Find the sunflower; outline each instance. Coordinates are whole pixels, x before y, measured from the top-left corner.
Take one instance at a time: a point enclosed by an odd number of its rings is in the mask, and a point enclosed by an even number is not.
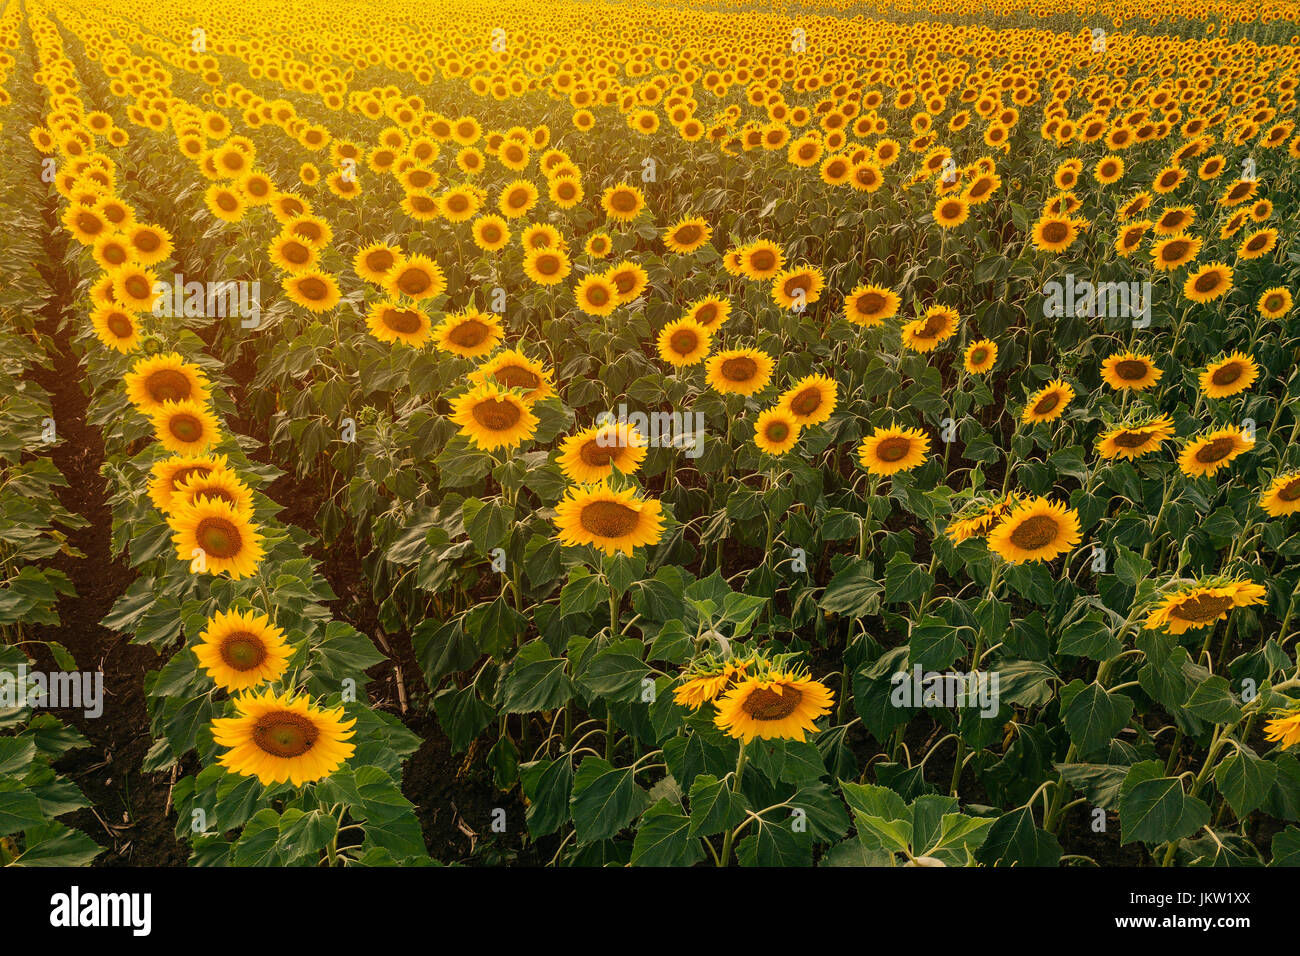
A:
[[[763,452],[772,455],[784,454],[794,448],[797,443],[802,426],[793,414],[783,407],[777,406],[760,412],[755,421],[755,445]]]
[[[1242,241],[1238,248],[1238,256],[1243,259],[1248,260],[1259,258],[1265,256],[1275,248],[1278,236],[1278,230],[1270,228],[1265,228],[1248,234]]]
[[[462,313],[448,314],[432,332],[437,349],[468,358],[476,358],[490,353],[504,337],[504,331],[501,326],[501,317],[495,313],[484,313],[471,309]]]
[[[1150,253],[1154,268],[1159,271],[1171,271],[1186,264],[1196,258],[1202,246],[1202,240],[1184,233],[1180,233],[1157,240],[1153,245]]]
[[[702,217],[681,218],[676,224],[664,230],[663,239],[669,251],[679,254],[691,254],[708,242],[712,234],[712,229]]]
[[[686,309],[686,317],[690,318],[706,329],[712,330],[724,324],[729,320],[731,313],[731,304],[727,300],[714,296],[708,296],[690,303]]]
[[[1097,442],[1097,452],[1103,459],[1112,460],[1118,458],[1132,460],[1156,450],[1162,442],[1173,437],[1175,433],[1174,424],[1169,415],[1161,415],[1155,418],[1140,422],[1120,425],[1101,434]]]
[[[1177,189],[1186,178],[1186,170],[1176,166],[1166,166],[1158,172],[1153,182],[1152,189],[1157,193],[1162,195],[1171,193]]]
[[[582,278],[574,287],[575,301],[580,309],[587,314],[597,316],[606,316],[612,313],[619,303],[617,287],[606,276],[593,273]]]
[[[676,704],[695,710],[708,703],[716,700],[734,687],[736,682],[745,678],[752,661],[744,660],[730,660],[722,663],[710,661],[698,666],[693,666],[689,672],[683,675],[685,682],[674,689],[673,699]]]
[[[472,227],[473,240],[478,247],[485,251],[498,251],[510,242],[510,234],[506,220],[498,215],[486,215],[475,220]]]
[[[768,240],[758,240],[739,250],[741,274],[746,278],[755,281],[765,281],[778,275],[784,267],[785,257],[783,250],[776,244]]]
[[[1293,299],[1291,292],[1284,287],[1279,286],[1267,289],[1261,295],[1258,301],[1257,306],[1262,316],[1269,319],[1278,319],[1292,309]]]
[[[568,257],[561,249],[538,248],[526,250],[523,260],[523,270],[528,278],[537,285],[547,286],[559,284],[570,274],[572,267]]]
[[[854,191],[872,193],[880,189],[884,182],[884,177],[882,167],[880,163],[871,159],[865,159],[853,164],[849,172],[848,183]]]
[[[227,185],[213,184],[205,191],[204,198],[205,203],[212,215],[227,222],[235,223],[241,221],[247,208],[247,201],[241,189]]]
[[[1253,358],[1241,352],[1237,351],[1219,361],[1211,363],[1199,376],[1199,386],[1207,398],[1218,399],[1235,395],[1249,388],[1258,379],[1259,369]]]
[[[642,266],[629,260],[624,260],[607,269],[603,276],[615,286],[618,296],[617,305],[623,305],[633,302],[644,292],[649,282],[648,274]]]
[[[135,253],[125,238],[119,233],[111,233],[105,232],[95,239],[93,244],[92,253],[95,260],[104,270],[111,270],[132,262],[135,258]]]
[[[479,450],[490,451],[503,447],[510,448],[532,437],[539,422],[525,399],[512,391],[493,384],[483,384],[475,387],[452,401],[451,421],[461,426],[460,433],[469,439]]]
[[[821,271],[813,266],[784,270],[772,279],[771,292],[773,300],[784,308],[799,311],[818,301],[825,284]]]
[[[139,348],[141,340],[140,329],[133,314],[114,305],[97,305],[90,314],[92,327],[101,342],[121,353],[128,353]]]
[[[956,310],[947,306],[933,305],[926,312],[924,316],[903,325],[901,332],[904,345],[920,353],[933,351],[939,344],[955,335],[958,327],[959,316]]]
[[[1163,377],[1163,371],[1157,368],[1150,357],[1133,351],[1127,351],[1110,356],[1104,360],[1101,367],[1102,378],[1111,389],[1143,391],[1153,386]]]
[[[508,389],[522,390],[524,400],[530,403],[543,400],[554,394],[552,374],[540,361],[533,360],[517,349],[507,349],[495,355],[469,375],[470,383],[481,385],[493,383]]]
[[[998,346],[994,341],[986,339],[980,339],[971,343],[966,349],[964,355],[964,366],[967,372],[973,374],[984,374],[991,370],[996,362],[998,355]]]
[[[548,195],[551,200],[558,208],[565,209],[572,208],[582,201],[585,194],[582,186],[577,179],[566,177],[552,179],[548,184]]]
[[[1222,262],[1208,263],[1189,275],[1184,282],[1183,291],[1185,297],[1194,302],[1204,303],[1220,298],[1228,293],[1232,287],[1233,269]]]
[[[1049,561],[1078,545],[1081,539],[1078,513],[1060,503],[1040,497],[1019,502],[987,535],[988,548],[1010,563],[1017,564],[1032,561]]]
[[[440,266],[430,258],[420,255],[402,258],[387,276],[384,287],[392,296],[404,295],[417,301],[438,296],[445,291],[447,284],[445,276]]]
[[[201,666],[219,688],[233,693],[264,683],[276,681],[285,673],[292,650],[286,641],[282,630],[274,625],[267,616],[258,612],[218,612],[209,619],[193,650]]]
[[[332,275],[318,270],[310,270],[291,275],[282,282],[287,297],[296,304],[314,313],[325,312],[337,306],[342,297],[336,281]]]
[[[124,378],[128,399],[141,411],[147,414],[161,409],[166,402],[187,401],[205,403],[209,400],[208,381],[202,370],[197,366],[185,361],[178,353],[173,352],[142,358],[136,361]]]
[[[154,463],[150,470],[149,496],[155,507],[162,512],[171,508],[172,499],[178,487],[191,477],[206,475],[218,470],[228,470],[226,458],[222,455],[181,455],[164,459]]]
[[[1142,240],[1153,225],[1150,220],[1141,220],[1122,227],[1114,243],[1115,250],[1119,256],[1127,258],[1138,248]]]
[[[635,427],[624,423],[613,422],[583,430],[567,438],[562,442],[557,460],[563,474],[572,481],[586,484],[602,482],[612,476],[615,469],[624,474],[630,474],[638,468],[646,456],[648,443]]]
[[[975,538],[983,538],[1008,514],[1023,500],[1022,496],[1014,491],[994,500],[977,500],[964,508],[950,520],[946,532],[951,541],[956,544]]]
[[[684,317],[667,324],[661,331],[657,339],[657,350],[663,360],[677,367],[684,367],[697,364],[710,352],[711,332],[692,318]]]
[[[943,228],[953,228],[965,222],[968,218],[969,210],[967,202],[958,196],[952,196],[938,200],[933,211],[933,217],[936,223]]]
[[[417,347],[424,345],[431,337],[432,331],[429,317],[422,309],[392,301],[373,303],[366,314],[366,325],[372,335],[380,341],[391,343],[396,342]]]
[[[1119,221],[1125,221],[1142,212],[1150,206],[1152,199],[1149,192],[1143,191],[1135,195],[1118,210]]]
[[[135,313],[150,312],[161,293],[157,276],[152,270],[129,263],[108,273],[111,278],[113,301],[121,307]]]
[[[1259,506],[1271,516],[1276,517],[1287,515],[1300,511],[1300,471],[1288,471],[1275,477],[1259,499]]]
[[[1188,229],[1196,218],[1196,210],[1191,206],[1181,206],[1167,209],[1155,220],[1153,228],[1158,235],[1175,235]]]
[[[817,732],[816,719],[830,713],[834,698],[833,692],[821,683],[797,672],[773,671],[762,676],[743,677],[717,701],[716,725],[728,734],[747,743],[755,739],[788,739],[803,743],[807,734]]]
[[[110,226],[93,204],[74,203],[69,206],[62,216],[62,222],[75,239],[83,245],[92,245],[96,238],[110,230]]]
[[[290,274],[313,271],[320,257],[320,252],[301,239],[288,233],[282,233],[270,241],[270,246],[266,247],[266,253],[273,264]]]
[[[525,251],[545,248],[567,250],[567,245],[558,229],[548,223],[535,223],[526,227],[521,234],[521,245]]]
[[[253,511],[253,494],[250,488],[233,472],[226,468],[218,468],[201,474],[196,472],[174,482],[174,489],[171,500],[162,510],[171,513],[182,505],[195,503],[204,497],[222,500],[230,504],[241,514],[251,518]]]
[[[250,518],[222,499],[199,498],[198,502],[177,504],[167,520],[173,532],[172,540],[179,560],[189,562],[201,561],[196,570],[218,575],[227,571],[234,580],[253,575],[263,556],[260,533]]]
[[[315,708],[307,696],[275,695],[269,688],[262,693],[248,692],[233,699],[237,716],[212,720],[212,737],[219,746],[231,748],[217,760],[232,773],[255,777],[264,785],[289,782],[297,786],[325,778],[339,769],[356,749],[347,741],[354,733],[355,720],[343,720],[343,707],[327,710]]]
[[[1123,177],[1125,165],[1121,158],[1112,154],[1105,156],[1097,162],[1093,170],[1094,176],[1098,183],[1104,185],[1113,184]]]
[[[1022,422],[1031,423],[1050,422],[1060,417],[1075,396],[1075,390],[1061,379],[1055,379],[1031,395],[1027,401],[1022,417]]]
[[[556,507],[555,522],[560,543],[567,546],[592,545],[610,556],[617,552],[630,555],[635,547],[657,544],[662,537],[664,521],[660,501],[652,498],[638,498],[632,488],[615,490],[602,483],[570,488]]]
[[[1066,250],[1078,237],[1079,231],[1078,222],[1069,216],[1048,215],[1039,219],[1033,226],[1032,235],[1034,246],[1041,251],[1060,252]]]
[[[1180,635],[1189,630],[1207,628],[1220,620],[1226,619],[1230,609],[1264,603],[1265,587],[1245,579],[1229,580],[1218,583],[1212,580],[1184,587],[1165,597],[1146,617],[1143,629],[1152,630],[1164,628],[1172,635]]]
[[[1241,429],[1229,427],[1210,431],[1187,441],[1179,455],[1179,468],[1188,477],[1210,476],[1240,455],[1252,448],[1254,444]]]
[[[873,327],[881,325],[884,321],[896,315],[901,303],[900,297],[893,291],[883,286],[871,284],[859,284],[845,298],[845,316],[851,323],[865,327]]]
[[[606,232],[597,232],[589,235],[584,243],[584,253],[594,259],[601,259],[607,257],[612,250],[612,239]]]
[[[635,219],[645,206],[645,198],[639,189],[626,183],[606,188],[601,199],[602,208],[610,219],[626,222]]]
[[[531,210],[538,200],[538,191],[536,186],[528,180],[516,180],[503,187],[498,200],[498,208],[502,215],[509,219],[516,219],[524,216]]]
[[[358,276],[371,284],[382,287],[385,283],[388,276],[401,258],[401,251],[397,248],[384,243],[376,242],[361,249],[353,258],[353,268]]]
[[[824,375],[812,374],[801,379],[779,397],[778,406],[790,415],[797,424],[807,427],[821,424],[829,419],[836,405],[838,389],[837,382]]]
[[[140,265],[149,266],[166,260],[173,250],[172,237],[168,231],[158,226],[143,224],[134,224],[124,230],[125,237],[131,248],[134,261]]]
[[[871,435],[862,440],[858,448],[859,463],[869,472],[876,475],[889,475],[914,469],[923,463],[930,446],[929,438],[923,431],[894,425],[884,428],[876,428]]]
[[[178,454],[198,454],[220,440],[219,425],[215,415],[205,405],[195,401],[165,401],[162,406],[148,412],[157,438],[168,451]]]
[[[706,364],[707,380],[709,385],[722,394],[752,395],[764,389],[770,381],[774,365],[773,359],[763,351],[747,348],[722,351],[710,357]]]

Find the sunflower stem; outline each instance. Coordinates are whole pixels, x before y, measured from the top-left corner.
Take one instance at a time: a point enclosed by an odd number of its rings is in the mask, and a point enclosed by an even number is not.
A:
[[[740,746],[737,762],[732,781],[732,790],[733,794],[739,794],[744,771],[747,763],[747,749],[746,744],[742,742]],[[733,841],[736,830],[728,829],[725,834],[722,848],[719,858],[718,867],[729,867]]]

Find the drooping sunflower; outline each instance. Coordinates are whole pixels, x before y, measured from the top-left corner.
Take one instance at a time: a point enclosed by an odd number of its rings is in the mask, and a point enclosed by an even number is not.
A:
[[[772,455],[781,455],[793,449],[797,443],[802,427],[793,414],[780,405],[761,411],[756,418],[754,441],[756,446],[765,453]]]
[[[1202,246],[1202,240],[1184,233],[1180,233],[1154,241],[1151,250],[1151,256],[1154,268],[1159,271],[1171,271],[1184,265],[1196,258]]]
[[[430,258],[420,255],[402,258],[388,274],[384,287],[387,292],[394,297],[402,295],[418,301],[439,296],[445,291],[447,283],[444,273],[440,266]]]
[[[555,522],[560,543],[567,546],[591,545],[611,556],[616,552],[631,555],[635,547],[657,544],[662,536],[664,523],[660,501],[652,498],[639,498],[632,488],[615,490],[602,483],[570,488],[556,507]]]
[[[179,560],[190,563],[191,569],[215,575],[229,573],[231,578],[237,580],[254,574],[263,556],[261,533],[250,518],[222,499],[200,498],[197,502],[179,503],[167,519],[173,533],[172,540]]]
[[[735,686],[736,682],[746,677],[752,661],[731,659],[724,662],[707,661],[695,666],[682,676],[686,681],[674,689],[673,699],[676,704],[695,710],[707,703],[715,701]]]
[[[763,281],[773,278],[780,273],[784,266],[785,256],[780,246],[768,240],[757,240],[739,250],[741,271],[745,278],[755,281]]]
[[[212,737],[219,746],[231,748],[217,760],[232,773],[257,777],[263,785],[288,782],[296,786],[323,779],[336,772],[355,751],[354,745],[346,741],[354,734],[355,719],[345,721],[343,707],[326,710],[313,706],[307,696],[276,695],[269,688],[260,694],[250,691],[233,699],[237,716],[212,720]]]
[[[195,400],[165,401],[161,407],[151,410],[149,414],[157,438],[168,451],[177,454],[199,454],[220,440],[220,431],[217,419],[207,406]]]
[[[706,366],[708,384],[718,392],[724,394],[752,395],[764,389],[770,381],[774,365],[773,359],[765,353],[756,349],[742,348],[719,352],[708,359]]]
[[[1228,397],[1239,393],[1251,387],[1258,377],[1259,367],[1251,357],[1241,352],[1237,351],[1218,361],[1210,363],[1199,377],[1199,386],[1206,397],[1216,399]]]
[[[1106,384],[1113,389],[1142,391],[1154,386],[1163,377],[1163,371],[1157,367],[1151,357],[1130,350],[1110,356],[1102,362],[1101,375]]]
[[[1104,432],[1098,437],[1097,448],[1098,455],[1106,460],[1121,459],[1133,460],[1154,451],[1165,441],[1173,437],[1175,433],[1173,420],[1167,415],[1161,415],[1155,418],[1119,425]]]
[[[612,422],[585,429],[565,439],[560,446],[557,462],[566,477],[580,484],[602,483],[616,471],[629,475],[638,468],[646,456],[648,443],[635,427],[622,422]]]
[[[1036,561],[1049,561],[1077,546],[1081,539],[1078,513],[1061,503],[1040,497],[1021,502],[987,534],[988,548],[1008,562],[1014,564]]]
[[[803,742],[807,734],[817,732],[816,719],[830,713],[834,698],[833,692],[823,684],[795,671],[773,671],[759,676],[743,677],[717,701],[715,724],[729,735],[748,743],[755,739],[787,739]]]
[[[1276,476],[1259,498],[1259,505],[1269,516],[1278,517],[1295,513],[1300,510],[1300,471],[1289,471]]]
[[[818,425],[828,420],[834,410],[837,401],[838,387],[834,379],[821,374],[811,374],[799,380],[778,398],[778,406],[786,411],[798,425],[808,427]]]
[[[958,329],[959,317],[958,312],[949,306],[931,305],[922,317],[903,325],[901,330],[903,345],[920,353],[926,353],[935,349],[938,345],[955,335]]]
[[[1185,586],[1164,597],[1145,619],[1144,629],[1153,630],[1164,628],[1171,634],[1179,635],[1191,630],[1208,627],[1228,616],[1228,612],[1234,608],[1264,603],[1265,588],[1246,579],[1229,580],[1210,579],[1189,586]]]
[[[1226,467],[1232,460],[1254,447],[1254,442],[1239,428],[1230,427],[1213,430],[1188,440],[1179,455],[1179,468],[1188,477],[1211,476],[1221,468]]]
[[[881,325],[884,321],[896,315],[901,303],[900,297],[893,291],[883,286],[871,284],[859,284],[845,298],[845,317],[854,324],[865,327],[873,327]]]
[[[601,199],[602,208],[610,219],[625,222],[633,220],[645,206],[645,198],[639,189],[626,183],[606,188]]]
[[[1277,319],[1289,312],[1293,305],[1292,293],[1286,287],[1278,286],[1269,288],[1262,293],[1257,304],[1258,310],[1263,317],[1270,319]]]
[[[342,297],[336,281],[332,275],[318,270],[310,270],[288,276],[281,282],[288,298],[296,304],[314,313],[324,312],[336,307]]]
[[[994,341],[987,339],[980,339],[971,343],[966,349],[964,355],[964,367],[969,374],[984,374],[992,369],[997,360],[998,354],[998,346]]]
[[[501,323],[501,316],[495,313],[483,313],[471,308],[465,312],[446,315],[444,319],[432,332],[435,346],[440,350],[467,358],[477,358],[491,352],[505,336]]]
[[[871,474],[886,476],[913,469],[923,464],[930,446],[930,439],[923,431],[896,425],[880,428],[876,428],[871,435],[863,439],[857,450],[860,464]]]
[[[424,345],[432,336],[431,321],[422,309],[392,301],[373,303],[366,313],[366,324],[369,331],[378,340],[390,343],[395,342],[416,347]]]
[[[1233,269],[1222,262],[1208,263],[1187,276],[1183,288],[1184,296],[1193,302],[1204,303],[1220,298],[1228,293],[1232,287]]]
[[[483,384],[475,387],[451,401],[452,411],[449,420],[461,426],[460,432],[478,448],[485,451],[512,447],[532,437],[538,424],[538,419],[531,411],[530,404],[519,395],[493,384]]]
[[[92,311],[90,316],[93,329],[101,342],[121,353],[127,353],[139,348],[141,342],[140,327],[133,313],[113,305],[97,305]]]
[[[218,687],[233,693],[264,683],[277,681],[285,673],[292,650],[286,641],[282,630],[274,625],[266,615],[255,611],[236,611],[218,612],[209,619],[193,650],[200,664]]]
[[[712,234],[712,227],[701,217],[689,217],[681,219],[664,231],[663,238],[665,245],[671,252],[679,254],[691,254],[708,242]]]
[[[684,367],[697,364],[710,352],[711,334],[708,329],[689,317],[683,317],[667,324],[660,332],[656,344],[660,357],[665,361],[677,367]]]
[[[772,299],[784,308],[800,311],[818,301],[825,282],[821,271],[815,267],[807,266],[780,271],[772,280],[771,289]]]
[[[1060,417],[1075,396],[1075,390],[1061,379],[1055,379],[1031,395],[1027,401],[1021,420],[1027,423],[1050,422]]]
[[[519,349],[506,349],[494,355],[469,375],[470,382],[476,385],[496,384],[509,389],[519,389],[523,394],[524,400],[530,403],[543,400],[554,394],[553,373],[541,362],[530,358]]]

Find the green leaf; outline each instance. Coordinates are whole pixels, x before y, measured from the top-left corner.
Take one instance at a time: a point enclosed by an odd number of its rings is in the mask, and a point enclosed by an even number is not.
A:
[[[988,830],[983,842],[976,854],[976,859],[985,865],[1004,866],[1030,866],[1037,867],[1058,866],[1061,854],[1061,847],[1055,836],[1036,826],[1030,807],[1024,807],[999,817]]]
[[[736,793],[722,780],[711,774],[699,774],[691,785],[689,801],[691,813],[690,835],[695,836],[707,836],[734,828],[744,820],[749,804],[743,793]]]
[[[855,557],[836,573],[825,590],[819,603],[822,609],[852,617],[869,616],[878,613],[882,586],[870,576],[870,565],[859,558]]]
[[[1277,776],[1277,766],[1246,750],[1239,750],[1218,764],[1213,773],[1219,791],[1228,802],[1239,820],[1264,804]]]
[[[639,822],[633,845],[631,860],[632,866],[690,866],[702,858],[704,853],[699,841],[691,832],[691,818],[684,816],[672,802],[663,798],[643,814]]]
[[[1062,716],[1066,729],[1081,754],[1090,754],[1105,746],[1127,722],[1133,711],[1133,701],[1126,696],[1108,692],[1095,682],[1078,690],[1064,707]]]
[[[1160,777],[1141,781],[1123,791],[1121,796],[1120,811],[1123,844],[1139,841],[1150,843],[1163,843],[1192,835],[1210,821],[1210,809],[1205,803],[1184,793],[1182,783],[1178,778]]]
[[[583,844],[611,838],[626,826],[649,805],[649,799],[646,793],[636,782],[631,768],[619,769],[601,758],[589,755],[579,767],[574,779],[571,807],[578,843]]]

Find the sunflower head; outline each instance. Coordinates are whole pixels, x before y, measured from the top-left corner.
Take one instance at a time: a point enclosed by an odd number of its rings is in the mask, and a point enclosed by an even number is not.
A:
[[[632,554],[635,547],[656,544],[662,536],[664,523],[660,502],[654,498],[639,498],[631,488],[616,490],[604,483],[571,487],[556,508],[555,522],[560,543],[567,546],[591,545],[609,555],[617,553]]]
[[[1081,540],[1078,513],[1060,503],[1043,498],[1024,500],[1000,520],[987,536],[988,548],[1010,563],[1017,564],[1027,562],[1048,561],[1074,548]]]
[[[261,684],[278,680],[286,671],[292,650],[286,641],[282,630],[274,625],[267,616],[258,612],[237,610],[216,613],[208,622],[193,650],[200,664],[218,687],[231,692],[238,692]]]
[[[276,695],[269,688],[259,693],[250,691],[234,698],[235,717],[215,719],[212,724],[214,742],[229,750],[218,759],[232,773],[257,777],[263,785],[288,782],[298,786],[325,778],[340,768],[354,752],[354,745],[346,741],[353,736],[355,720],[343,720],[343,707],[327,710],[315,707],[306,696]]]

